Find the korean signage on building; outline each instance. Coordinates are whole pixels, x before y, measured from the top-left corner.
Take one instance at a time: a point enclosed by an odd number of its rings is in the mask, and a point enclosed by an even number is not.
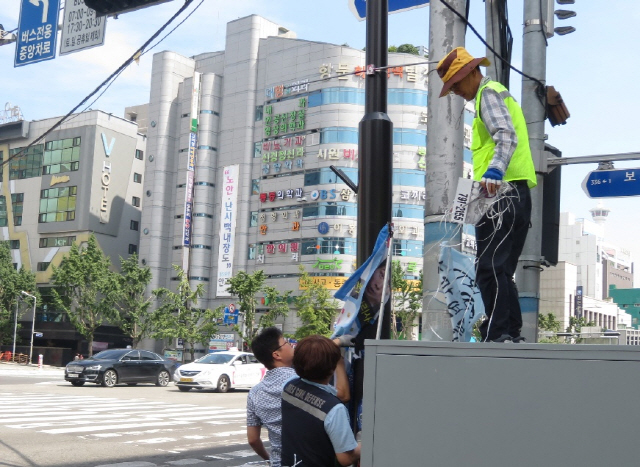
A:
[[[219,238],[218,262],[217,283],[217,297],[230,297],[227,281],[233,274],[234,248],[236,225],[237,203],[237,199],[239,183],[239,165],[232,165],[223,168]]]
[[[84,0],[65,0],[63,25],[61,37],[60,56],[94,47],[103,45],[106,26],[106,16],[97,17],[95,11],[84,4]]]
[[[275,255],[276,253],[285,255],[290,253],[290,257],[292,261],[298,261],[300,252],[300,242],[293,242],[287,243],[284,242],[280,243],[274,243],[258,244],[256,248],[256,262],[262,264],[265,262],[265,254],[270,255]]]
[[[307,98],[305,97],[296,100],[293,107],[290,100],[285,103],[281,103],[278,107],[283,108],[284,112],[276,112],[273,105],[266,105],[264,108],[264,137],[267,138],[293,132],[304,130],[306,123],[306,116]]]
[[[14,63],[14,67],[26,65],[55,58],[58,20],[58,13],[60,9],[60,0],[21,0],[21,7]]]
[[[365,79],[366,71],[364,66],[351,66],[345,63],[333,64],[335,63],[323,63],[319,68],[319,78],[326,79],[333,77],[338,77],[338,80],[347,80],[355,78],[358,79]],[[413,83],[426,80],[427,72],[427,68],[420,66],[390,66],[387,70],[387,78],[396,77],[402,80]]]
[[[191,125],[189,139],[185,192],[185,199],[183,229],[183,267],[184,272],[189,272],[189,248],[191,244],[193,204],[194,184],[196,159],[198,115],[199,106],[200,84],[201,73],[195,71],[193,77],[192,95],[190,111]]]

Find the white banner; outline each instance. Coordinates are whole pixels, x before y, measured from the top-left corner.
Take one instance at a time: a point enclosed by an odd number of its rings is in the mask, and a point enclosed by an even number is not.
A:
[[[216,297],[230,297],[231,295],[227,290],[227,280],[233,276],[233,265],[236,223],[239,165],[225,166],[223,172],[221,204],[219,238],[218,262],[217,285]]]

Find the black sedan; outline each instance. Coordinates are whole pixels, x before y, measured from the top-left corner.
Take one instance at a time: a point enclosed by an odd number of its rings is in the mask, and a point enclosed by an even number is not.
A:
[[[87,359],[74,361],[68,364],[65,369],[65,380],[76,386],[81,386],[88,382],[99,384],[106,387],[113,387],[119,383],[126,383],[130,385],[147,382],[154,383],[158,386],[167,387],[177,366],[175,362],[166,359],[155,353],[143,350],[121,349],[110,349],[98,353]]]

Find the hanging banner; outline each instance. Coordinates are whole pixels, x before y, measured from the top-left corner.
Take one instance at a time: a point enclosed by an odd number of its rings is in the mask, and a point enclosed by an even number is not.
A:
[[[223,172],[219,237],[218,263],[217,282],[217,297],[230,297],[227,281],[233,274],[233,269],[235,238],[236,224],[237,204],[239,165],[225,166]]]
[[[386,287],[385,298],[381,298],[384,281],[384,275],[389,245],[389,233],[388,228],[386,224],[381,230],[377,238],[372,254],[365,262],[344,284],[334,295],[335,298],[345,302],[343,307],[336,321],[332,338],[346,334],[357,335],[361,328],[360,321],[374,323],[380,309],[390,297],[390,286]],[[360,314],[362,319],[357,319]]]
[[[481,295],[475,280],[475,265],[472,257],[459,252],[447,244],[442,243],[439,259],[440,290],[445,296],[448,311],[451,317],[453,333],[452,342],[467,342],[471,341],[473,324],[485,313]]]

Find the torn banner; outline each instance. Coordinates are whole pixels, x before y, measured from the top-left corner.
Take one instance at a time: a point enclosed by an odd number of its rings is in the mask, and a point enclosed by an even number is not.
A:
[[[367,290],[370,280],[376,271],[384,262],[387,256],[389,245],[389,228],[386,224],[381,230],[377,238],[372,254],[357,271],[355,271],[352,275],[334,295],[335,298],[344,301],[344,305],[336,321],[332,338],[338,337],[345,334],[357,335],[361,327],[358,317],[358,313],[365,310],[373,312],[370,318],[372,323],[377,318],[380,305],[386,303],[390,295],[390,287],[387,287],[384,299],[380,300],[382,281],[377,281]],[[374,295],[378,291],[374,301],[379,303],[368,303],[367,299],[363,304],[364,297]],[[357,289],[358,284],[362,285]]]
[[[473,324],[485,313],[481,295],[475,280],[475,265],[472,257],[459,252],[447,244],[442,243],[439,260],[440,290],[445,295],[447,308],[452,320],[453,342],[470,342]]]

